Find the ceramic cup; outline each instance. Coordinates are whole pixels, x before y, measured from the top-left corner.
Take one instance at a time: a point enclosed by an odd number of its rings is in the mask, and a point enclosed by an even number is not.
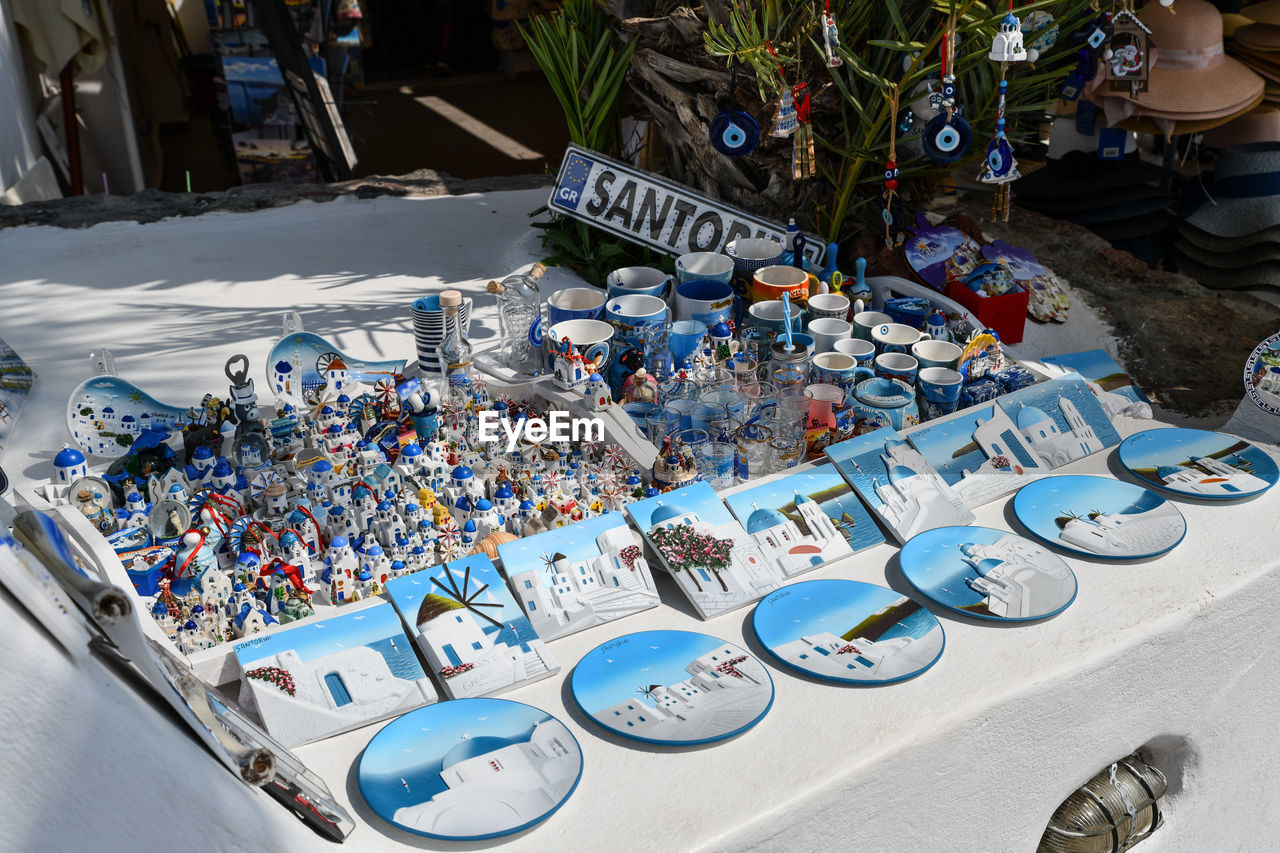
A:
[[[732,286],[726,283],[707,279],[696,279],[680,283],[676,287],[674,305],[674,315],[677,320],[696,320],[710,327],[722,322],[728,322],[733,319],[734,295]]]
[[[858,338],[853,338],[835,341],[833,351],[849,355],[861,366],[871,367],[876,353],[875,345],[871,341]]]
[[[849,298],[839,293],[813,294],[808,299],[807,307],[813,318],[831,318],[843,320],[848,320],[851,305]]]
[[[820,317],[810,321],[805,332],[814,338],[817,353],[833,352],[836,342],[852,338],[852,325],[843,319],[828,317]]]
[[[813,360],[813,378],[816,383],[838,386],[846,391],[860,380],[871,378],[874,374],[870,368],[859,365],[852,356],[837,352],[824,352],[815,356]]]
[[[782,333],[784,325],[783,303],[779,300],[767,300],[760,302],[756,302],[748,308],[749,325],[777,333]],[[803,321],[805,314],[804,310],[793,304],[791,308],[792,332],[799,332],[802,328]]]
[[[814,277],[800,268],[787,265],[772,265],[756,270],[753,275],[753,283],[751,293],[753,302],[779,299],[785,294],[789,294],[792,302],[807,300]]]
[[[734,261],[733,287],[740,298],[750,298],[754,272],[758,269],[780,263],[784,252],[784,246],[777,241],[769,238],[739,238],[725,244],[724,253]]]
[[[919,361],[921,368],[930,367],[940,367],[955,370],[958,366],[960,357],[963,351],[961,347],[948,341],[924,339],[918,342],[912,346],[910,352]]]
[[[663,299],[667,299],[669,286],[674,278],[655,268],[639,266],[615,269],[607,276],[606,285],[609,296],[618,295],[649,295]]]
[[[595,363],[597,370],[607,363],[614,329],[611,325],[603,321],[594,319],[572,319],[551,325],[547,347],[553,352],[563,349],[565,339],[569,340],[569,345],[588,361]]]
[[[552,325],[571,320],[587,319],[596,320],[602,315],[607,294],[595,288],[567,288],[552,293],[547,299],[547,312]]]
[[[908,354],[912,346],[924,338],[926,334],[905,324],[890,323],[881,324],[873,329],[871,333],[872,340],[881,354],[890,353]]]
[[[925,367],[919,370],[917,378],[918,398],[924,416],[930,419],[955,412],[958,407],[963,378],[959,372],[952,369],[941,367]]]
[[[675,367],[679,368],[681,364],[699,350],[707,332],[707,325],[699,320],[683,319],[673,323],[668,337],[670,351]]]
[[[869,341],[872,340],[872,330],[883,324],[889,324],[893,322],[889,315],[881,312],[871,311],[863,311],[854,313],[852,321],[854,329],[854,337]]]
[[[624,295],[610,297],[605,304],[605,319],[616,329],[619,340],[635,340],[640,327],[657,325],[667,320],[669,309],[663,300],[655,296],[641,295]]]
[[[701,279],[717,281],[727,284],[731,283],[735,268],[734,260],[725,254],[714,252],[695,252],[685,254],[678,257],[675,264],[678,282],[682,282]]]
[[[874,374],[882,378],[897,379],[909,385],[915,384],[919,363],[913,356],[896,352],[878,354],[874,361]]]

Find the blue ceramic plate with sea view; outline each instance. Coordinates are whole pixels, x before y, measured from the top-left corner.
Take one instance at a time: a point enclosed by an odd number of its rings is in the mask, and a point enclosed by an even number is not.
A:
[[[1124,440],[1117,449],[1118,461],[1127,471],[1158,489],[1184,496],[1204,499],[1227,500],[1256,496],[1274,486],[1280,477],[1280,469],[1270,456],[1250,442],[1217,432],[1183,428],[1148,429]]]
[[[1100,559],[1140,559],[1165,553],[1181,542],[1186,532],[1185,519],[1176,506],[1154,492],[1132,484],[1105,477],[1080,475],[1049,476],[1024,486],[1014,497],[1012,505],[1016,519],[1037,539],[1072,553]]]

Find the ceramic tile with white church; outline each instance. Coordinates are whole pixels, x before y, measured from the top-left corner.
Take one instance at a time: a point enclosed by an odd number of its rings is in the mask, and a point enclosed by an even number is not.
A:
[[[739,646],[712,636],[693,632],[660,630],[634,633],[608,641],[584,655],[574,669],[570,681],[571,694],[581,710],[601,726],[620,736],[654,744],[685,746],[715,742],[738,735],[756,725],[771,708],[774,694],[773,681],[761,662]]]
[[[940,622],[917,601],[885,587],[851,580],[817,579],[789,585],[764,598],[752,613],[751,626],[759,642],[780,662],[807,675],[829,681],[864,685],[887,684],[911,678],[930,668],[940,658],[946,641]]]
[[[1012,501],[1013,512],[1018,522],[1038,539],[1070,552],[1098,559],[1137,559],[1155,556],[1172,550],[1186,534],[1186,521],[1176,506],[1153,491],[1128,483],[1105,477],[1077,475],[1048,477],[1034,482],[1019,491]]]
[[[610,512],[575,523],[499,544],[497,550],[512,589],[536,633],[547,641],[658,606],[660,600],[641,548],[621,512]]]
[[[1120,437],[1098,400],[1085,381],[1079,378],[1069,377],[1049,381],[1030,386],[999,398],[998,403],[1017,429],[1012,439],[1035,455],[1043,467],[1056,468],[1120,443]]]
[[[993,403],[966,408],[953,416],[932,421],[908,435],[908,441],[924,457],[971,509],[1014,491],[1033,480],[1048,474],[1052,469],[1035,454],[1005,411]]]
[[[235,651],[247,690],[269,733],[291,748],[415,709],[438,699],[433,683],[426,676],[393,606],[383,603],[320,621],[296,625],[273,634],[263,635],[236,644]]]
[[[579,743],[564,723],[539,708],[503,699],[479,698],[444,702],[402,716],[379,731],[361,753],[355,781],[368,806],[390,824],[416,834],[448,841],[481,841],[521,832],[550,817],[573,794],[581,777],[583,762]]]
[[[899,555],[899,562],[905,579],[924,596],[944,607],[977,618],[1005,621],[1035,620],[1055,615],[1071,604],[1077,593],[1077,578],[1064,560],[1038,543],[1004,530],[973,526],[940,528],[924,532],[908,541]]]
[[[637,528],[643,533],[663,567],[669,572],[703,619],[747,605],[782,585],[793,574],[814,567],[807,562],[801,567],[792,561],[779,559],[781,552],[769,556],[745,531],[710,485],[704,482],[696,482],[679,489],[631,503],[626,508]]]
[[[402,360],[366,361],[343,353],[332,343],[317,335],[307,332],[293,332],[280,339],[271,350],[266,360],[269,391],[282,400],[332,400],[344,394],[353,398],[362,391],[357,387],[362,384],[371,385],[404,372],[406,362]]]
[[[972,523],[975,517],[961,497],[918,451],[913,448],[892,427],[884,427],[826,448],[826,453],[845,479],[901,543],[920,532],[937,527]]]
[[[1184,428],[1163,428],[1144,431],[1126,438],[1117,449],[1117,459],[1126,470],[1159,489],[1184,496],[1205,499],[1236,499],[1254,496],[1271,488],[1280,476],[1276,462],[1266,453],[1246,440],[1215,432]]]
[[[35,374],[13,348],[0,339],[0,452],[2,452],[14,427],[18,414],[34,384]]]
[[[787,475],[727,496],[724,501],[743,524],[750,539],[768,559],[772,559],[790,576],[883,542],[885,536],[834,465],[824,464],[799,469]]]
[[[510,593],[501,575],[486,555],[478,554],[387,581],[386,589],[448,695],[453,698],[475,697],[498,692],[545,678],[559,671],[559,666]]]
[[[1121,408],[1134,403],[1150,402],[1146,396],[1122,367],[1103,348],[1043,357],[1043,364],[1058,366],[1078,373],[1104,395],[1114,395],[1122,399]],[[1108,397],[1100,397],[1105,409],[1110,409]]]

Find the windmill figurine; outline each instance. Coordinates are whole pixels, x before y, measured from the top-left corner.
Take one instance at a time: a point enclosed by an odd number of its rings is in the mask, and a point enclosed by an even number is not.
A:
[[[784,89],[778,103],[777,109],[774,115],[771,133],[772,137],[788,137],[795,133],[799,127],[795,106],[795,99],[790,89]]]
[[[479,597],[489,588],[488,584],[479,584],[474,592],[468,592],[470,581],[470,567],[465,567],[463,580],[460,587],[451,567],[445,566],[444,581],[434,577],[430,580],[440,589],[444,596],[457,602],[470,612],[500,629],[505,627],[503,623],[495,619],[479,608],[502,608],[502,603],[478,601]]]

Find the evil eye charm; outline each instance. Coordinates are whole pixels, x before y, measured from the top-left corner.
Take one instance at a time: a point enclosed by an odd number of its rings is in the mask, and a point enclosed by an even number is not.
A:
[[[1013,166],[1014,160],[1012,149],[1006,138],[1001,137],[992,140],[987,147],[987,166],[991,177],[1003,178],[1009,174]]]
[[[943,81],[941,92],[943,100],[954,100],[956,93],[956,87],[953,80],[948,79]]]
[[[936,116],[927,124],[920,141],[925,153],[934,162],[945,164],[957,162],[968,152],[972,139],[971,130],[967,121],[957,115],[952,116],[949,124],[945,115]]]
[[[884,176],[886,180],[897,180],[899,176],[899,171],[897,168],[885,169]]]
[[[760,138],[760,130],[756,121],[747,113],[737,110],[723,111],[713,119],[709,128],[710,142],[716,150],[725,155],[737,157],[747,155],[758,146]]]

